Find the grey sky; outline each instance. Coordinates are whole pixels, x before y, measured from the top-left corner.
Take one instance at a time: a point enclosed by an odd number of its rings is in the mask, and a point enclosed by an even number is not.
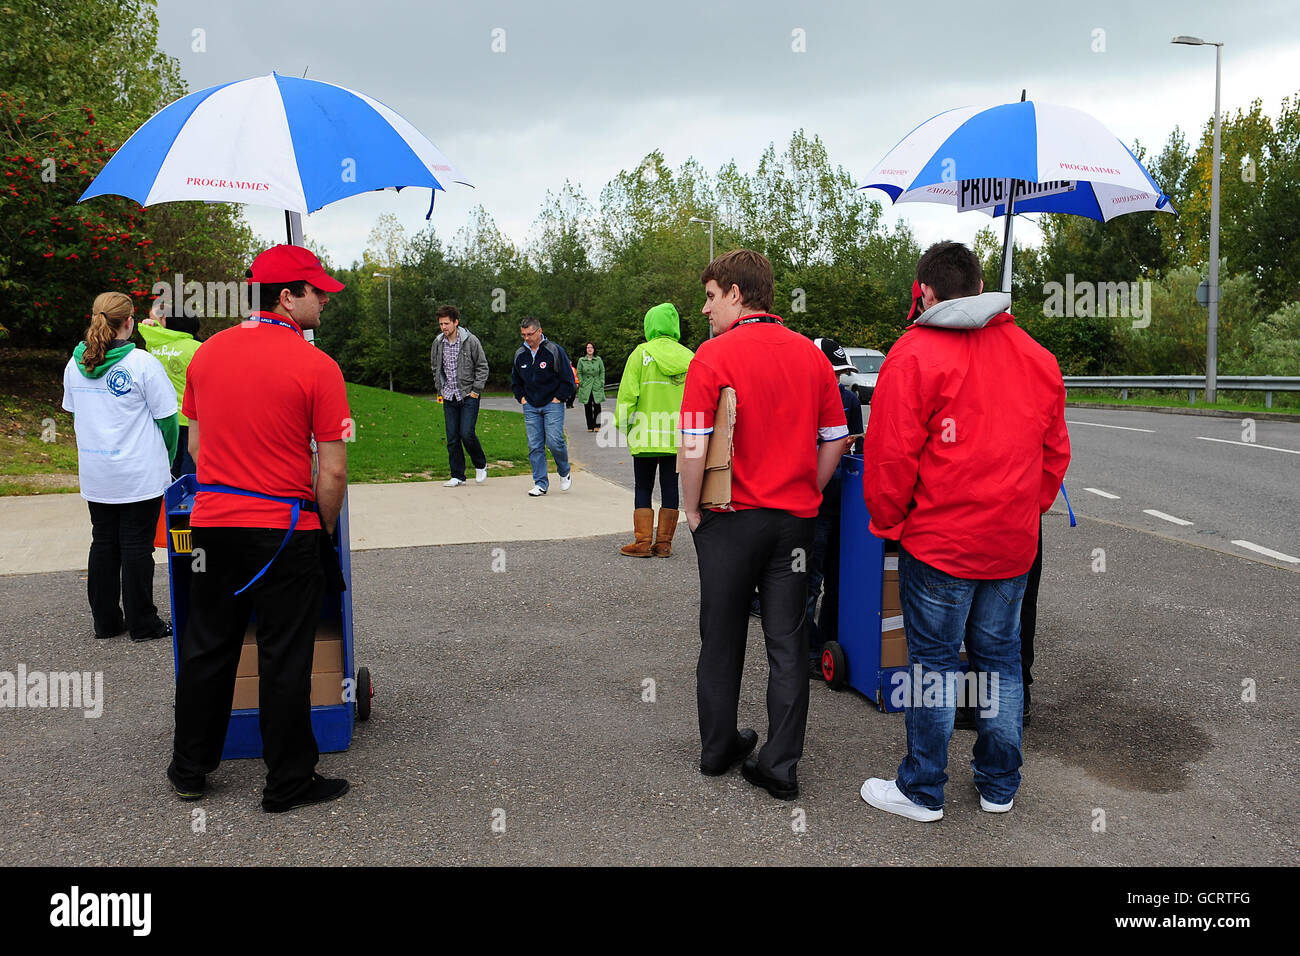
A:
[[[513,241],[525,242],[547,192],[570,178],[595,202],[604,183],[657,147],[674,168],[693,155],[711,172],[732,158],[751,172],[769,141],[782,146],[796,128],[822,137],[832,160],[860,178],[896,141],[929,116],[954,106],[1012,101],[1027,87],[1030,98],[1074,106],[1094,114],[1125,142],[1157,151],[1176,124],[1192,135],[1213,111],[1214,48],[1172,46],[1170,36],[1183,33],[1224,41],[1224,110],[1246,107],[1256,96],[1274,114],[1283,96],[1300,91],[1300,30],[1292,0],[1032,2],[752,2],[560,3],[490,2],[470,5],[376,0],[363,4],[298,0],[234,0],[217,8],[178,0],[159,0],[160,46],[178,59],[192,90],[268,72],[310,76],[366,92],[403,114],[447,154],[476,188],[453,186],[439,197],[432,221],[445,240],[464,224],[469,208],[481,203]],[[304,230],[343,265],[359,258],[376,217],[392,211],[412,233],[425,225],[427,190],[350,197],[307,218]],[[969,241],[987,217],[908,203],[884,219],[909,221],[923,243],[946,237]],[[282,241],[282,215],[247,206],[253,227],[267,240]],[[492,52],[493,29],[505,30],[505,53]],[[193,51],[195,29],[203,29],[206,52]],[[795,30],[803,30],[805,52],[795,52]],[[1018,225],[1016,234],[1032,241],[1036,230]]]

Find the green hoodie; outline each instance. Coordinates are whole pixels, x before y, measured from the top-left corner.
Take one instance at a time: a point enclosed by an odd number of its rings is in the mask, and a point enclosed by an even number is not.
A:
[[[148,351],[161,362],[175,390],[179,407],[183,400],[188,365],[201,344],[188,333],[159,326],[138,325],[138,329]],[[188,426],[189,421],[182,413],[178,413],[179,426]]]
[[[83,341],[74,348],[74,363],[81,374],[85,377],[91,379],[101,378],[118,362],[136,347],[133,342],[129,342],[106,349],[104,360],[91,371],[86,370],[83,359],[87,343]],[[179,436],[178,414],[154,420],[165,441],[170,461],[175,459]]]
[[[686,372],[694,353],[680,344],[680,325],[678,313],[671,303],[663,303],[652,308],[645,314],[644,329],[647,341],[637,346],[628,358],[619,387],[615,416],[615,425],[627,433],[629,451],[634,455],[675,455]]]

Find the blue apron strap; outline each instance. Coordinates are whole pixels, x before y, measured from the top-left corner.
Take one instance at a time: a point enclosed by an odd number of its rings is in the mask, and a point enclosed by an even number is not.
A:
[[[240,595],[260,579],[279,556],[295,531],[304,505],[311,511],[315,511],[314,502],[306,502],[302,499],[275,496],[236,488],[228,485],[199,483],[198,488],[199,492],[223,493],[266,500],[291,505],[290,524],[285,536],[275,554],[259,572],[244,586],[235,592],[235,596]]]
[[[1077,522],[1064,487],[1062,482],[1061,488],[1061,492],[1067,504],[1067,508],[1069,512],[1070,522],[1070,526],[1073,527],[1077,525]]]

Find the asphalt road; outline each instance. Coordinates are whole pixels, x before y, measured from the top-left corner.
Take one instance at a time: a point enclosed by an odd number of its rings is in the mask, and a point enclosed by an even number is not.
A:
[[[696,567],[688,534],[671,560],[619,558],[620,536],[558,542],[460,545],[357,553],[353,558],[357,657],[376,677],[375,711],[346,753],[322,756],[320,771],[350,777],[354,789],[339,802],[273,817],[260,812],[261,761],[229,761],[211,778],[212,790],[198,805],[177,802],[162,775],[170,749],[172,662],[168,645],[92,640],[82,575],[73,572],[0,578],[0,670],[90,670],[104,674],[105,706],[98,720],[65,709],[0,710],[0,864],[875,864],[1293,864],[1300,862],[1294,808],[1300,770],[1295,609],[1300,603],[1300,577],[1259,563],[1085,518],[1073,530],[1055,513],[1047,521],[1034,722],[1026,731],[1024,783],[1011,814],[981,813],[968,769],[969,731],[953,736],[945,818],[922,825],[870,809],[857,795],[865,776],[892,776],[905,746],[902,717],[879,713],[860,695],[814,686],[798,801],[779,803],[733,774],[715,779],[699,775],[693,675],[698,644]],[[758,625],[751,628],[740,719],[762,730],[765,660]],[[1093,572],[1091,553],[1098,546],[1109,552],[1107,571]],[[490,571],[495,547],[505,547],[506,572]],[[1254,700],[1243,702],[1243,681],[1253,682]]]
[[[1066,409],[1073,455],[1065,485],[1075,512],[1257,560],[1300,572],[1300,423],[1261,421],[1251,427],[1236,419],[1073,407]],[[1295,558],[1290,562],[1259,553],[1239,540]],[[1159,511],[1168,518],[1146,512]]]

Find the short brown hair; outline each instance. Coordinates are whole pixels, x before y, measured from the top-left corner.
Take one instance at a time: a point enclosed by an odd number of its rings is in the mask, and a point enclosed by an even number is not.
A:
[[[443,317],[447,317],[459,325],[460,320],[460,316],[457,308],[451,305],[445,305],[438,308],[435,314],[435,318],[439,319]]]
[[[982,267],[976,254],[963,244],[953,241],[943,241],[932,245],[924,252],[917,265],[916,280],[930,287],[938,301],[977,295],[981,292]]]
[[[718,256],[706,267],[701,276],[701,282],[706,285],[712,279],[725,294],[734,285],[738,287],[744,306],[764,312],[771,312],[774,300],[774,274],[770,261],[760,253],[745,249],[737,249]]]

